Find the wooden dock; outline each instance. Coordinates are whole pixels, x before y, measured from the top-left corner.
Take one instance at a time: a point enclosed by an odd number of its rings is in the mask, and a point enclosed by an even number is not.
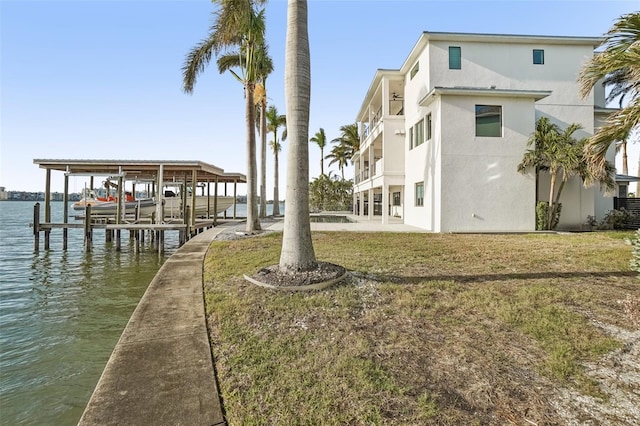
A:
[[[174,231],[179,233],[179,245],[183,244],[190,238],[218,224],[219,217],[215,214],[208,214],[206,218],[196,216],[195,210],[189,210],[186,194],[182,200],[183,208],[180,219],[166,218],[161,203],[157,203],[157,211],[151,217],[136,217],[136,215],[125,215],[118,206],[118,214],[99,216],[91,213],[91,207],[87,206],[82,215],[75,216],[75,222],[69,222],[69,212],[68,181],[70,176],[90,176],[90,186],[93,190],[94,176],[101,176],[110,179],[117,179],[118,199],[124,199],[124,186],[128,180],[133,182],[134,194],[136,182],[150,182],[155,200],[162,200],[163,188],[167,183],[182,185],[184,195],[190,187],[191,205],[195,206],[196,193],[195,188],[199,186],[207,189],[207,196],[212,196],[214,201],[212,213],[217,211],[216,204],[219,183],[224,185],[224,196],[227,196],[227,183],[233,183],[234,199],[237,193],[237,183],[246,183],[246,177],[238,173],[226,173],[218,167],[199,161],[70,160],[49,160],[35,159],[33,162],[46,170],[44,213],[44,220],[41,221],[40,203],[35,203],[32,224],[34,239],[34,251],[40,251],[40,233],[44,233],[44,250],[50,250],[50,233],[55,229],[61,229],[63,233],[63,251],[68,247],[68,229],[83,229],[85,251],[91,251],[94,229],[104,229],[106,242],[115,240],[116,251],[121,249],[121,232],[128,231],[135,244],[136,251],[140,249],[140,242],[145,241],[145,234],[153,241],[159,253],[164,252],[164,232]],[[51,221],[51,171],[60,171],[65,173],[63,223],[55,223]],[[236,221],[235,202],[233,208],[233,217]],[[210,195],[211,185],[214,184],[214,192]]]

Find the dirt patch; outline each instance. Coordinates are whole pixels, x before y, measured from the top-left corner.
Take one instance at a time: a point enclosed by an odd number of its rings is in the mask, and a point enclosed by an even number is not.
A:
[[[558,389],[557,398],[551,399],[551,403],[568,425],[601,424],[640,424],[640,330],[629,331],[616,326],[592,319],[592,323],[606,333],[623,342],[623,346],[619,349],[608,354],[597,362],[585,363],[586,374],[598,382],[600,389],[606,397],[598,398],[581,394],[570,388]]]
[[[283,271],[277,264],[260,269],[257,273],[250,277],[251,278],[270,287],[280,287],[284,288],[308,286],[332,281],[337,279],[344,275],[346,271],[344,267],[326,262],[317,262],[317,267],[307,271],[291,272]]]

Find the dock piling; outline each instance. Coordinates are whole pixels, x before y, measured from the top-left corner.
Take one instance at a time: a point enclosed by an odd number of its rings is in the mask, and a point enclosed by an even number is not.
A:
[[[90,252],[91,250],[92,231],[91,228],[91,206],[87,205],[85,208],[84,227],[84,238],[85,252]]]
[[[39,243],[40,221],[40,203],[36,203],[34,206],[33,221],[34,244],[34,251],[37,252],[39,251]]]

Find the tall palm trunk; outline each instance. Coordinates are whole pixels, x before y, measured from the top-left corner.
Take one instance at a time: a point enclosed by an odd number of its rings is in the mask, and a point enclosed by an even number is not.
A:
[[[246,232],[252,232],[261,229],[258,215],[257,202],[257,188],[256,181],[257,175],[256,170],[257,166],[256,159],[255,119],[255,107],[253,99],[254,88],[255,84],[252,82],[246,82],[246,116],[247,120],[246,124],[247,130],[246,145],[247,153],[247,213]]]
[[[279,208],[279,168],[278,153],[277,149],[274,149],[274,175],[273,208],[273,216],[278,216],[281,214]],[[274,132],[274,137],[276,136],[276,132]],[[277,141],[277,137],[275,140]]]
[[[549,201],[547,216],[547,229],[550,230],[552,226],[554,213],[554,201],[555,183],[556,185],[558,170],[550,170],[551,174]]]
[[[308,140],[310,93],[310,57],[307,20],[307,0],[288,0],[287,28],[285,62],[285,96],[287,115],[287,125],[289,137],[287,164],[286,210],[284,222],[283,240],[279,265],[283,271],[294,272],[315,269],[317,264],[311,236],[309,213],[309,169]]]
[[[261,101],[261,112],[260,116],[261,120],[260,126],[261,146],[261,156],[260,199],[260,217],[266,217],[266,201],[267,197],[266,188],[266,165],[267,141],[266,106],[266,92],[265,95]],[[266,89],[266,77],[263,82],[266,91]]]

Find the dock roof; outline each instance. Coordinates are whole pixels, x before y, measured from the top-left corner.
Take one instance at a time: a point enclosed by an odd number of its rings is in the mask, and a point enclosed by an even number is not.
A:
[[[240,183],[246,183],[246,175],[239,173],[228,173],[216,166],[200,161],[131,160],[118,160],[114,159],[108,160],[84,159],[34,159],[33,162],[41,168],[64,172],[70,175],[103,176],[116,176],[122,174],[129,180],[156,180],[161,166],[163,170],[163,182],[186,180],[189,184],[192,180],[193,172],[196,172],[196,182],[215,182],[216,177],[219,183],[231,182]]]

